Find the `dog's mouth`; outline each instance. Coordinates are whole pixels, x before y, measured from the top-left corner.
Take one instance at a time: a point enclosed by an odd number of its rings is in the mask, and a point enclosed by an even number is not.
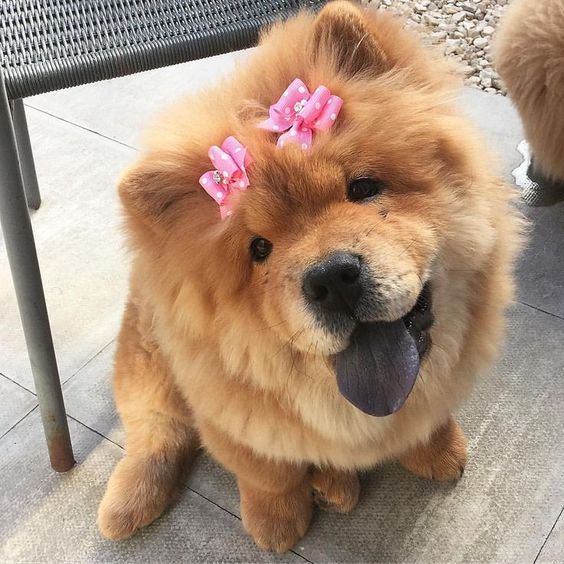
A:
[[[428,332],[433,323],[430,285],[426,283],[413,309],[404,317],[392,322],[358,323],[351,335],[348,347],[336,355],[336,370],[338,387],[342,395],[360,410],[372,416],[387,416],[397,411],[403,406],[415,383],[423,359],[430,346],[430,336]]]

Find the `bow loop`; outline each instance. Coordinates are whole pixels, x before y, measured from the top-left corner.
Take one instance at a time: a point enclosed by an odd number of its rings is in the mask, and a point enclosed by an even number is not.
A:
[[[219,205],[222,220],[232,214],[231,201],[233,193],[246,190],[250,184],[246,170],[247,166],[251,165],[252,160],[246,148],[235,137],[229,136],[220,147],[212,145],[207,153],[215,169],[204,173],[200,178],[200,184],[204,189]]]
[[[343,101],[340,97],[333,95],[325,86],[319,86],[312,95],[300,79],[295,79],[275,104],[270,107],[269,118],[259,124],[260,128],[282,133],[277,142],[278,147],[283,147],[287,142],[298,143],[305,151],[311,147],[314,131],[325,131],[332,127],[342,107]]]
[[[297,116],[310,98],[310,94],[304,83],[300,79],[295,79],[288,87],[277,102],[270,106],[268,119],[260,123],[259,127],[272,131],[279,132],[285,131],[291,127]]]

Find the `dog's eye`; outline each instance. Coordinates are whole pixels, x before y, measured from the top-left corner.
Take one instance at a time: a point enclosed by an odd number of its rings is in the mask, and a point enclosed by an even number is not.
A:
[[[378,179],[374,179],[367,177],[361,177],[352,180],[349,185],[347,196],[350,201],[362,201],[373,197],[379,194],[384,189],[384,182]]]
[[[265,260],[270,254],[272,250],[272,243],[266,239],[258,237],[251,241],[250,248],[251,254],[254,261],[260,262]]]

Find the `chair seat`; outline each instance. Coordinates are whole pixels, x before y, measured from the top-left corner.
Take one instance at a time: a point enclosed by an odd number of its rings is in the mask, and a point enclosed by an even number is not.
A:
[[[0,34],[2,38],[0,63],[3,68],[8,98],[15,99],[120,76],[249,47],[255,43],[260,29],[278,19],[286,17],[303,7],[317,8],[326,0],[0,0]]]

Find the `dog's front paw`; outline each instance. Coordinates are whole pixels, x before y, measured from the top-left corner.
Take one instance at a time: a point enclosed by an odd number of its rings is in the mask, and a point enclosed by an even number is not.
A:
[[[260,548],[280,553],[288,551],[305,535],[311,519],[313,506],[310,485],[305,483],[296,490],[279,495],[272,494],[240,486],[241,500],[241,514],[244,527]]]
[[[467,448],[465,436],[457,423],[451,418],[444,426],[435,431],[428,443],[417,446],[410,450],[399,459],[400,464],[417,476],[427,479],[441,481],[455,481],[462,477],[467,460]]]
[[[102,535],[106,538],[112,540],[118,540],[127,538],[131,536],[139,529],[147,525],[153,521],[155,517],[151,515],[147,516],[140,512],[138,508],[132,506],[123,500],[116,503],[112,500],[104,500],[99,507],[97,524]]]
[[[318,469],[314,469],[312,476],[312,483],[314,499],[319,506],[324,509],[341,513],[349,513],[355,508],[358,502],[360,490],[360,483],[356,472],[346,472],[329,469],[322,470]]]
[[[98,512],[98,526],[101,533],[104,537],[114,540],[123,539],[133,535],[137,530],[150,524],[164,511],[174,493],[177,480],[176,469],[163,460],[153,457],[149,457],[142,459],[127,456],[118,463],[111,477],[105,494],[100,504]]]

